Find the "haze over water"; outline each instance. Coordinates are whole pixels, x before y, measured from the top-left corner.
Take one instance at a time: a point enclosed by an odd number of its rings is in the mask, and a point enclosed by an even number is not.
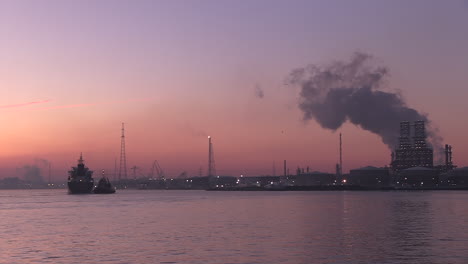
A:
[[[2,263],[349,263],[353,264],[362,263],[466,263],[468,234],[462,231],[468,229],[467,192],[450,191],[404,192],[251,192],[161,191],[122,190],[114,195],[67,195],[65,190],[11,190],[0,192],[0,224]]]

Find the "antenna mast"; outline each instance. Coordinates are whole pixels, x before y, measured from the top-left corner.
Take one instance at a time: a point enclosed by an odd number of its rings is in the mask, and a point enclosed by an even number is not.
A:
[[[51,184],[51,164],[52,163],[48,162],[49,167],[48,170],[48,182],[50,186]]]

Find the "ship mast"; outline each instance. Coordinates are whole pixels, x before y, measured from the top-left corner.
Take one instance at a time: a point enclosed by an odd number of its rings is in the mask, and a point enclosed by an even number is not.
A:
[[[81,165],[85,164],[84,163],[84,161],[82,157],[82,151],[80,154],[80,159],[78,160],[78,164]]]

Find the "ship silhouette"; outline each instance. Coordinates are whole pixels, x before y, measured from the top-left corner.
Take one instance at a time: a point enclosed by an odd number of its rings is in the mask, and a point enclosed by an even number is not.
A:
[[[96,187],[93,191],[96,194],[108,194],[115,193],[116,189],[116,188],[112,186],[109,179],[105,176],[104,171],[103,169],[102,172],[102,176],[98,183]]]
[[[68,189],[70,194],[80,194],[91,193],[93,189],[94,185],[94,180],[92,177],[93,171],[89,170],[84,164],[84,161],[82,157],[82,153],[81,152],[77,167],[72,167],[72,170],[69,171],[68,182]]]

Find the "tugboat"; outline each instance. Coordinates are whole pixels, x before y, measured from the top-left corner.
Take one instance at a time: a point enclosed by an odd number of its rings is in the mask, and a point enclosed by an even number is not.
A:
[[[85,167],[81,152],[77,167],[72,167],[72,170],[69,171],[68,184],[69,194],[84,194],[91,193],[93,189],[94,185],[94,180],[92,177],[93,171],[89,170],[89,168]]]
[[[111,185],[110,181],[104,174],[104,170],[102,170],[102,176],[93,192],[96,194],[108,194],[115,193],[116,189]]]

